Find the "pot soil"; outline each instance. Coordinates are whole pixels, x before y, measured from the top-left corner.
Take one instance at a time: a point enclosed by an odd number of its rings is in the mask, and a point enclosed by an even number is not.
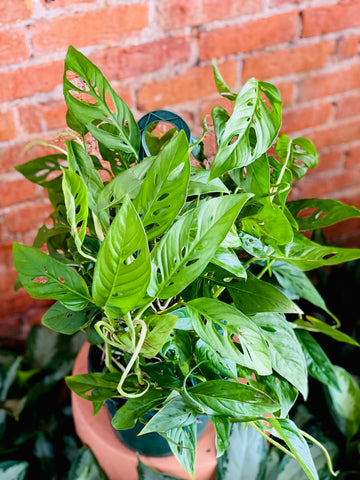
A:
[[[99,414],[94,418],[93,409],[91,402],[72,393],[72,402],[73,414],[76,431],[82,442],[90,447],[104,471],[110,480],[134,480],[138,479],[137,468],[138,462],[137,453],[126,446],[116,433],[111,424],[107,408],[103,407]],[[210,421],[197,444],[197,453],[195,467],[195,480],[214,480],[216,475],[216,464],[215,431]],[[190,476],[186,474],[177,460],[174,456],[146,456],[140,454],[140,458],[143,463],[163,473],[183,479],[190,480]],[[88,359],[89,345],[85,344],[80,351],[74,365],[73,375],[88,373]]]

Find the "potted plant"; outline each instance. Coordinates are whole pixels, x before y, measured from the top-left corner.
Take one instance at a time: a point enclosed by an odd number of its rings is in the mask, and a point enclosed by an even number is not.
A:
[[[115,429],[127,430],[139,420],[142,424],[140,435],[156,432],[166,439],[173,453],[190,475],[194,475],[197,416],[206,415],[215,428],[217,456],[221,456],[228,448],[231,423],[243,423],[251,426],[269,441],[299,461],[309,479],[318,479],[305,437],[288,416],[299,394],[308,397],[308,375],[337,389],[334,367],[311,333],[320,332],[342,342],[357,343],[338,329],[340,323],[333,314],[334,325],[305,314],[294,301],[301,298],[329,312],[325,303],[304,272],[323,266],[336,264],[360,257],[360,250],[320,245],[302,234],[360,215],[357,209],[334,200],[314,199],[287,201],[292,185],[319,162],[317,153],[310,140],[277,135],[281,124],[281,98],[275,86],[251,78],[238,94],[229,88],[214,65],[215,81],[219,93],[235,104],[231,117],[223,107],[214,107],[212,116],[218,151],[211,162],[206,158],[202,141],[208,130],[204,122],[204,137],[195,139],[182,130],[173,129],[158,139],[152,126],[141,131],[132,114],[95,65],[71,46],[65,59],[64,94],[68,109],[67,124],[74,132],[62,152],[38,158],[15,168],[29,179],[46,188],[53,207],[52,227],[42,226],[32,248],[14,243],[14,261],[22,285],[33,297],[56,300],[43,318],[43,324],[66,335],[82,330],[101,354],[100,371],[67,378],[69,388],[93,402],[95,415],[109,398],[120,401],[111,423]],[[97,154],[90,153],[87,146],[89,136],[96,141]],[[38,249],[45,245],[48,253]]]

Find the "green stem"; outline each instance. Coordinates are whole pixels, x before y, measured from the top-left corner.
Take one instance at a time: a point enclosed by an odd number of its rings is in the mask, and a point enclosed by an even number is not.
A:
[[[267,264],[262,270],[257,277],[259,279],[261,279],[264,274],[268,271],[276,260],[274,259],[267,263]]]
[[[288,450],[270,436],[268,435],[255,424],[254,422],[250,421],[249,424],[259,433],[268,441],[283,452],[291,457],[296,460],[297,460],[294,454]]]
[[[285,172],[291,156],[292,146],[292,141],[289,141],[286,159],[281,169],[277,182],[271,190],[270,202],[271,201],[272,202],[275,196],[277,187],[281,184],[283,176],[284,176]]]
[[[326,458],[327,463],[330,473],[335,477],[339,475],[340,471],[334,471],[331,458],[327,450],[322,444],[309,434],[303,430],[299,429],[300,434],[311,441],[320,448],[323,452]]]
[[[218,298],[222,292],[227,288],[223,286],[219,287],[215,292],[214,291],[213,298]]]

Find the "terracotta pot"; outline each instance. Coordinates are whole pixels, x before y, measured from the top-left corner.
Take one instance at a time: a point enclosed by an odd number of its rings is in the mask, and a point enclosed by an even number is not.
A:
[[[107,409],[104,407],[96,417],[93,416],[93,408],[91,402],[72,393],[72,404],[74,421],[77,434],[84,444],[88,444],[110,480],[138,480],[137,467],[138,462],[136,453],[122,444],[111,425]],[[216,464],[215,431],[210,421],[204,433],[198,442],[195,466],[195,480],[214,480],[216,475]],[[153,457],[140,455],[141,461],[145,464],[163,473],[183,479],[190,479],[174,456],[160,457]],[[85,344],[80,351],[74,365],[73,373],[74,375],[87,373],[87,362],[89,345]]]

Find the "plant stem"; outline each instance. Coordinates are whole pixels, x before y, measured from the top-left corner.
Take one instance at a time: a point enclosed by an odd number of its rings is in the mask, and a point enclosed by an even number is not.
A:
[[[292,148],[292,141],[289,141],[286,159],[282,167],[278,178],[276,184],[272,187],[271,192],[270,201],[272,202],[275,196],[277,187],[281,184],[283,176],[284,176],[286,169],[290,159]]]
[[[323,452],[326,458],[327,463],[330,473],[335,477],[339,475],[340,471],[334,471],[331,458],[327,450],[322,444],[309,434],[303,430],[299,429],[300,434],[306,438],[307,438],[320,448]]]
[[[264,274],[268,271],[276,260],[274,259],[267,263],[267,264],[262,270],[257,277],[259,279],[261,279]]]
[[[272,438],[272,437],[268,435],[259,428],[254,422],[250,421],[249,424],[259,433],[268,441],[271,443],[283,452],[291,457],[296,460],[296,459],[295,455],[284,447],[279,443]]]

